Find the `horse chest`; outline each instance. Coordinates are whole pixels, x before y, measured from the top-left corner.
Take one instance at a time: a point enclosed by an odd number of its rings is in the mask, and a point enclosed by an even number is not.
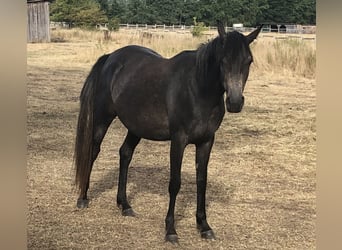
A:
[[[222,121],[224,114],[224,105],[217,105],[217,106],[213,108],[210,112],[202,112],[196,116],[196,117],[191,124],[189,128],[189,137],[190,141],[194,143],[204,141],[206,141],[213,137],[216,131],[219,127]]]

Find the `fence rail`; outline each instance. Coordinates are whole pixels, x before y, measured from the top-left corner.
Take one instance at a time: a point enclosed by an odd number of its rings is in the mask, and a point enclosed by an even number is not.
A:
[[[190,32],[194,27],[193,25],[189,26],[183,25],[164,25],[166,24],[161,25],[153,24],[155,25],[141,24],[121,24],[119,25],[121,29],[137,29],[154,30],[173,31],[177,31]],[[204,26],[204,31],[216,31],[218,27],[214,26],[206,26],[205,28]],[[249,27],[245,27],[243,28],[239,28],[240,31],[247,32],[253,30],[254,28]],[[233,30],[233,27],[226,27],[226,30]]]
[[[316,30],[315,26],[294,25],[270,26],[266,25],[262,30],[262,32],[286,33],[295,34],[315,34]],[[125,29],[138,29],[155,30],[176,31],[174,30],[183,31],[191,31],[194,27],[193,25],[189,26],[183,25],[161,25],[153,24],[155,25],[141,24],[119,24],[120,28]],[[256,28],[252,27],[240,27],[238,28],[226,26],[227,31],[237,30],[243,32],[250,32]],[[204,31],[216,31],[218,27],[214,26],[206,26]]]
[[[316,26],[288,25],[285,31],[284,26],[265,25],[262,29],[261,33],[259,37],[278,39],[290,39],[311,40],[315,41],[316,39],[315,30],[316,32]],[[172,32],[183,34],[189,34],[194,27],[195,26],[177,25],[161,25],[153,24],[155,25],[141,24],[119,24],[120,30],[124,30],[141,33],[142,35],[146,37],[154,35],[155,33]],[[217,27],[213,26],[206,26],[202,34],[205,36],[211,37],[217,34]],[[232,27],[226,26],[226,31],[231,31],[235,30],[248,33],[254,30],[254,27]],[[104,32],[105,39],[109,36],[110,32],[108,28],[108,24],[96,24],[95,29]],[[63,28],[70,28],[70,24],[63,22],[50,22],[50,28],[55,29],[58,27]]]
[[[280,33],[301,34],[316,34],[316,26],[302,25],[265,25],[262,30],[263,33],[271,32],[272,33]],[[186,32],[190,32],[194,27],[193,25],[189,26],[183,25],[169,25],[161,24],[163,25],[157,24],[152,25],[144,24],[119,24],[120,29],[129,29],[150,30],[171,31]],[[237,30],[241,32],[250,32],[256,28],[252,27],[232,27],[226,26],[227,31]],[[50,27],[52,28],[61,27],[66,28],[70,28],[71,24],[64,22],[50,22]],[[95,28],[100,29],[107,29],[108,24],[97,24]],[[215,26],[207,26],[204,31],[216,31],[217,27]]]

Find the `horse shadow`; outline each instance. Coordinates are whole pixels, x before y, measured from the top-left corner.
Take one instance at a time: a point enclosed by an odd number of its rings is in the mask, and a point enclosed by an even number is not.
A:
[[[128,199],[131,202],[142,193],[147,193],[156,195],[165,196],[168,200],[169,196],[168,189],[170,172],[168,165],[158,166],[143,165],[133,165],[129,167],[128,176],[128,183],[131,184],[129,190],[127,191]],[[195,168],[193,171],[182,171],[181,180],[182,178],[182,186],[178,196],[177,197],[177,207],[179,211],[179,214],[184,214],[184,211],[188,206],[196,204],[196,192],[197,192]],[[230,187],[228,187],[218,182],[216,182],[214,178],[208,178],[206,197],[206,202],[208,206],[211,202],[217,202],[226,204],[230,203],[234,190]],[[89,191],[89,195],[91,199],[96,199],[101,196],[104,192],[116,188],[118,184],[119,168],[116,167],[106,172],[98,181],[95,181],[92,187]]]

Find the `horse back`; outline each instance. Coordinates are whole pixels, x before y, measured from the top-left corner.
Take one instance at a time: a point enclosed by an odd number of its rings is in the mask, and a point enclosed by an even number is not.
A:
[[[171,82],[172,71],[170,65],[170,60],[164,58],[153,50],[144,47],[136,46],[127,46],[112,53],[109,57],[102,73],[106,87],[110,91],[112,100],[117,114],[122,123],[133,133],[140,137],[155,140],[166,140],[170,139],[168,114],[166,100],[167,92]]]

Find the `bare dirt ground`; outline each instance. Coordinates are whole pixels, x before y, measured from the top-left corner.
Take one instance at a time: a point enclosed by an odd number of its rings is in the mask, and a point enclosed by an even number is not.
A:
[[[208,220],[216,234],[216,241],[203,241],[197,232],[195,220],[196,198],[194,147],[190,146],[186,149],[182,172],[182,187],[176,202],[176,228],[179,235],[179,247],[164,242],[164,220],[168,207],[169,143],[143,140],[138,146],[129,170],[128,185],[129,199],[138,216],[134,218],[122,217],[120,211],[116,206],[116,197],[118,178],[118,151],[126,132],[119,120],[115,120],[108,132],[92,174],[89,195],[91,202],[88,209],[80,210],[76,208],[77,195],[73,186],[73,149],[79,104],[78,97],[84,81],[94,61],[76,62],[75,58],[85,51],[91,50],[91,43],[53,43],[49,44],[28,44],[27,51],[27,188],[28,212],[27,217],[28,249],[252,249],[315,249],[316,190],[316,113],[315,80],[278,75],[262,74],[252,70],[245,92],[246,102],[243,112],[239,114],[227,114],[218,132],[209,164],[207,199],[207,210]]]

